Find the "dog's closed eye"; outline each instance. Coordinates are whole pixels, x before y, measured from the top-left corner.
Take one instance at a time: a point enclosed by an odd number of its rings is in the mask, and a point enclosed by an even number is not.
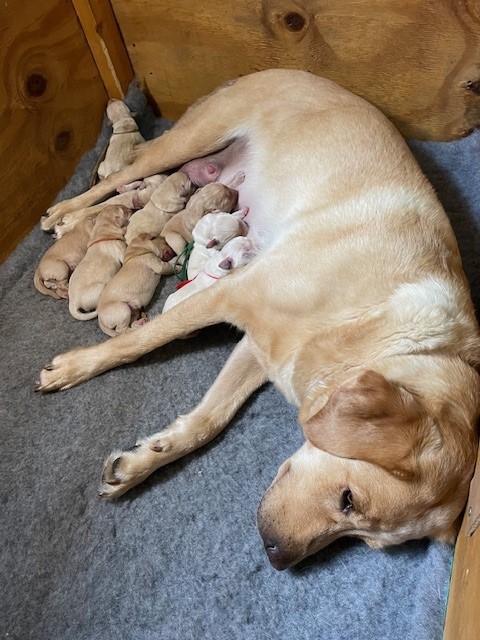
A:
[[[345,515],[349,515],[354,509],[352,491],[348,488],[342,491],[340,499],[340,509]]]

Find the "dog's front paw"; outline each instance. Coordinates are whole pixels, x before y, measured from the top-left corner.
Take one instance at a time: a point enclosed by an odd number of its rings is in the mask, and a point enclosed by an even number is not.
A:
[[[57,222],[58,222],[69,213],[77,208],[75,204],[75,197],[58,203],[50,207],[42,217],[41,220],[41,228],[45,231],[51,231]]]
[[[35,388],[36,391],[47,392],[58,390],[66,390],[79,383],[89,379],[95,374],[94,358],[90,357],[89,354],[91,347],[86,349],[77,349],[55,357],[52,362],[44,366],[40,374],[40,379]]]
[[[115,451],[105,460],[102,476],[102,481],[99,492],[101,498],[117,498],[133,487],[140,483],[158,468],[167,464],[175,459],[171,454],[168,436],[158,434],[141,440],[132,447],[124,451]]]

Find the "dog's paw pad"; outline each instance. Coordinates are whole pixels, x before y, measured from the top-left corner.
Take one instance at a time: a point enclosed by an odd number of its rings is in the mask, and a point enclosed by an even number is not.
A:
[[[157,440],[149,443],[149,448],[152,450],[156,452],[162,452],[164,451],[164,447],[162,443],[161,442]]]

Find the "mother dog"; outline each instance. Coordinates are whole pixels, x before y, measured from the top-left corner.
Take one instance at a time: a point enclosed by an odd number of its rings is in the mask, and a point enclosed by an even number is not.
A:
[[[446,542],[454,539],[474,464],[479,403],[479,332],[454,234],[441,205],[398,132],[376,108],[329,81],[301,71],[271,70],[246,76],[222,87],[190,108],[173,129],[146,146],[134,164],[110,176],[84,194],[51,207],[42,223],[47,229],[68,212],[97,202],[120,185],[180,166],[193,159],[217,153],[221,181],[227,185],[237,171],[245,171],[245,181],[239,188],[239,207],[249,206],[248,225],[259,254],[252,262],[140,328],[91,347],[60,354],[41,372],[40,391],[64,390],[207,325],[228,321],[246,333],[199,406],[164,430],[141,440],[129,451],[113,453],[105,463],[101,496],[117,497],[158,469],[208,442],[222,430],[246,399],[268,379],[299,409],[299,420],[307,441],[281,468],[259,507],[258,524],[271,564],[282,570],[344,535],[356,536],[375,548],[426,536]]]

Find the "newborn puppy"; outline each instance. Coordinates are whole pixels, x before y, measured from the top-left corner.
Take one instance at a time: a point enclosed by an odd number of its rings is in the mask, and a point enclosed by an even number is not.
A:
[[[243,220],[248,213],[248,207],[244,207],[238,211],[232,213],[218,212],[209,213],[202,217],[195,226],[192,232],[194,243],[193,249],[189,258],[187,270],[188,279],[191,280],[202,270],[206,262],[217,252],[221,250],[225,244],[235,237],[240,236],[246,236],[248,232],[248,228],[246,224]]]
[[[124,239],[125,229],[131,214],[131,210],[119,205],[111,205],[104,208],[98,215],[93,228],[86,254],[71,276],[69,286],[69,310],[72,316],[80,320],[88,320],[97,316],[97,306],[99,298],[106,285],[120,269],[125,255],[126,244]]]
[[[147,321],[146,315],[141,312],[150,302],[163,273],[171,271],[168,261],[174,258],[174,253],[161,236],[155,238],[145,233],[134,238],[126,251],[123,266],[107,285],[101,294],[98,303],[98,317],[99,325],[103,332],[110,336],[127,331],[133,322],[137,326]],[[138,322],[142,314],[142,320]]]
[[[193,195],[183,211],[179,212],[165,224],[162,234],[165,238],[168,244],[173,248],[178,256],[182,253],[187,243],[191,242],[193,238],[192,232],[195,226],[202,217],[207,213],[217,210],[224,212],[230,212],[233,208],[237,200],[238,194],[234,188],[218,183],[210,183],[200,189]]]
[[[80,220],[90,216],[96,216],[106,205],[121,205],[131,209],[139,209],[145,206],[156,189],[166,180],[168,176],[164,174],[157,174],[142,180],[126,185],[122,185],[118,188],[119,194],[97,205],[85,208],[69,213],[59,222],[55,226],[55,237],[60,238],[67,233],[71,231]]]
[[[68,282],[70,275],[85,256],[94,224],[93,216],[85,219],[72,230],[50,247],[43,256],[34,275],[34,284],[39,292],[57,299],[68,298]]]
[[[213,284],[220,278],[228,274],[230,270],[247,264],[255,255],[255,251],[251,240],[245,237],[236,237],[231,240],[223,247],[221,251],[217,251],[206,263],[203,270],[198,273],[196,277],[167,298],[162,312],[164,312],[181,302],[195,293]]]
[[[109,119],[113,127],[113,132],[110,139],[104,161],[99,165],[98,172],[98,176],[100,180],[132,163],[135,159],[134,146],[145,141],[138,130],[138,127],[128,108],[122,101],[113,99],[109,101],[106,112]]]
[[[133,215],[128,227],[126,234],[126,240],[128,244],[138,235],[142,233],[147,233],[155,237],[159,236],[162,232],[165,224],[174,214],[182,210],[192,194],[194,190],[192,183],[186,174],[182,172],[176,172],[168,177],[152,194],[147,204]]]

